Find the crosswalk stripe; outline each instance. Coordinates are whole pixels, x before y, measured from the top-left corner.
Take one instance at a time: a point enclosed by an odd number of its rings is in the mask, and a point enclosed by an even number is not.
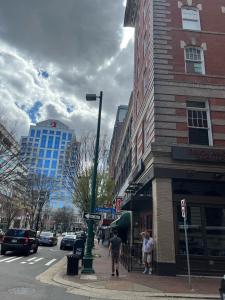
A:
[[[29,262],[33,260],[37,259],[37,257],[34,257],[27,260],[27,262]]]
[[[29,264],[33,265],[31,264],[34,264],[39,261],[45,258],[39,258],[29,263]]]
[[[8,257],[4,259],[1,259],[0,262],[3,262],[11,259],[15,257],[14,256],[12,257]]]
[[[49,266],[50,265],[55,261],[58,259],[54,259],[50,260],[47,264],[46,262],[45,266]]]
[[[9,263],[20,259],[24,257],[17,257],[10,260],[4,262]]]

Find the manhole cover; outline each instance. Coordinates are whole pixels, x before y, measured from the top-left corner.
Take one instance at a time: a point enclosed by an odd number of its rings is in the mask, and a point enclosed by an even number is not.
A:
[[[18,295],[30,295],[30,296],[36,293],[36,290],[34,288],[18,287],[19,288],[14,288],[7,291],[11,294]]]

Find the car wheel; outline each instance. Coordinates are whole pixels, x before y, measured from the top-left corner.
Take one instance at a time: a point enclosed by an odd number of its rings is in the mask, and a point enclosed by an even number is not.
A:
[[[2,249],[1,250],[1,255],[5,255],[6,251]]]
[[[25,256],[29,256],[30,252],[30,248],[28,248],[24,253]]]

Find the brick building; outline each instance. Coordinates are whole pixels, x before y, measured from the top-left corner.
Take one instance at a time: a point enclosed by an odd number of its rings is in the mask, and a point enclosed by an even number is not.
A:
[[[151,229],[155,240],[154,259],[154,271],[160,275],[186,273],[186,254],[184,238],[183,221],[181,214],[180,200],[185,198],[187,202],[189,245],[192,274],[223,274],[225,266],[225,104],[225,53],[223,49],[225,45],[225,4],[223,0],[127,0],[124,25],[135,28],[134,82],[133,87],[132,118],[132,171],[121,183],[116,182],[117,193],[124,197],[123,208],[134,211],[133,232],[133,244],[138,243],[138,232],[144,228]],[[119,173],[118,157],[123,154],[117,153],[115,164]]]

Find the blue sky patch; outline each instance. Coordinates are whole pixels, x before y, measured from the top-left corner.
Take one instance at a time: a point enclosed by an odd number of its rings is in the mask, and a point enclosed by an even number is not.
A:
[[[36,123],[37,116],[40,108],[41,108],[43,104],[40,101],[36,101],[32,107],[27,112],[30,118],[33,123]]]

